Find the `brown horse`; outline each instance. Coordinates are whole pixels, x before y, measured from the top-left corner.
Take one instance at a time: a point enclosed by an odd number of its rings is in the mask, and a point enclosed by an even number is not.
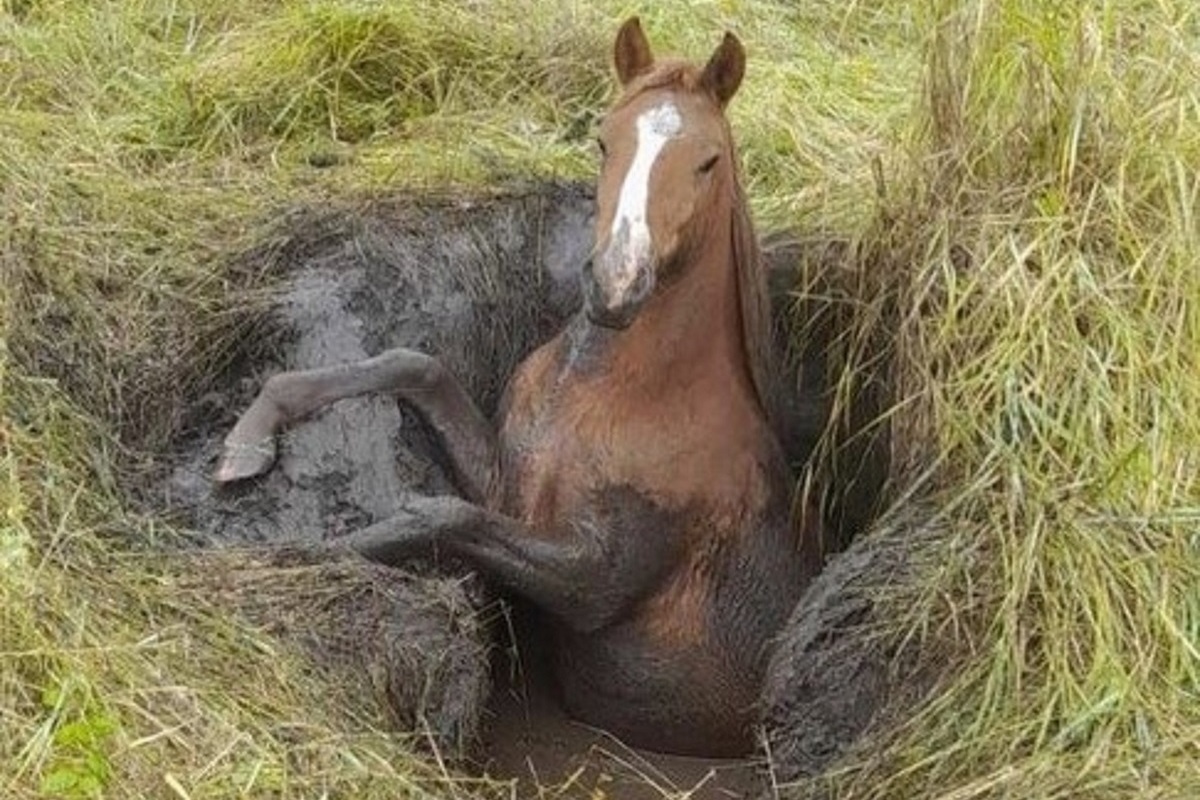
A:
[[[464,498],[426,497],[409,501],[401,514],[352,535],[350,545],[370,558],[391,564],[433,550],[456,555],[507,591],[528,599],[546,616],[561,699],[571,715],[645,748],[686,754],[739,755],[752,749],[754,709],[771,642],[817,567],[813,537],[798,535],[789,520],[791,477],[773,428],[769,357],[769,310],[765,278],[744,198],[724,108],[741,84],[746,59],[740,42],[729,33],[703,69],[677,60],[655,61],[637,18],[624,23],[615,41],[615,67],[624,92],[600,126],[603,161],[599,183],[594,258],[584,271],[584,307],[557,336],[527,358],[512,377],[493,426],[434,357],[400,348],[356,364],[273,376],[227,438],[217,480],[231,481],[266,471],[274,459],[274,432],[335,400],[369,392],[390,391],[414,407],[440,436]]]

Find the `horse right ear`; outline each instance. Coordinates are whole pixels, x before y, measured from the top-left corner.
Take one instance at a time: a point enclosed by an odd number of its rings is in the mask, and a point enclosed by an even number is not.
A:
[[[619,81],[623,87],[627,85],[635,78],[649,70],[653,63],[653,57],[649,43],[643,31],[638,17],[634,16],[627,20],[618,31],[614,47],[614,62]]]

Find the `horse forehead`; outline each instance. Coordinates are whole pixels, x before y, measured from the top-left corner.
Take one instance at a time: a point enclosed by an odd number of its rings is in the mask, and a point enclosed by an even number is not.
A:
[[[672,158],[679,153],[691,152],[696,147],[723,147],[726,140],[720,113],[714,112],[702,98],[696,98],[686,93],[671,93],[639,109],[636,114],[636,124],[631,127],[637,131],[636,140],[638,146],[645,142],[656,148],[662,159]],[[680,148],[679,143],[690,143],[688,147]]]
[[[674,91],[656,91],[637,99],[612,114],[605,125],[610,135],[618,138],[623,137],[638,141],[649,138],[660,139],[673,139],[690,134],[693,129],[705,128],[703,116],[696,107],[696,103],[687,94]]]
[[[639,132],[665,139],[675,138],[683,132],[683,116],[674,99],[666,99],[652,107],[644,110],[638,115],[636,125]]]

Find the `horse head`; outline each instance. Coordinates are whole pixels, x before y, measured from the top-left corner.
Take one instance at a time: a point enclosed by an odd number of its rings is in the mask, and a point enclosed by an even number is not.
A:
[[[626,328],[657,289],[681,277],[682,269],[721,208],[727,213],[738,183],[733,142],[723,110],[740,85],[745,69],[745,51],[736,37],[728,32],[703,69],[675,59],[656,62],[637,17],[628,20],[617,33],[613,60],[623,93],[600,125],[599,140],[602,162],[598,186],[594,256],[584,277],[584,295],[588,316],[594,323],[611,328]]]

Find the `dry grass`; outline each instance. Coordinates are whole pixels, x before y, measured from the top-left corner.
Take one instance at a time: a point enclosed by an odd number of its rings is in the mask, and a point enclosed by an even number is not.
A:
[[[857,241],[858,260],[828,280],[842,296],[844,394],[873,379],[870,355],[887,346],[900,486],[916,474],[951,524],[935,571],[918,586],[898,587],[896,630],[918,637],[952,669],[921,713],[827,779],[797,788],[850,797],[1185,797],[1200,783],[1200,464],[1200,282],[1195,165],[1200,163],[1200,17],[1185,0],[1095,0],[1070,7],[1027,0],[848,4],[819,1],[796,8],[764,2],[658,5],[643,14],[654,41],[702,58],[728,23],[748,41],[752,71],[733,111],[760,220]],[[171,433],[180,398],[198,392],[251,324],[254,292],[271,266],[234,257],[269,236],[270,221],[288,206],[400,189],[589,175],[592,123],[610,92],[605,54],[624,5],[517,1],[436,3],[2,0],[0,18],[0,501],[0,792],[8,796],[402,796],[476,791],[412,756],[408,744],[321,704],[322,688],[253,631],[239,627],[127,549],[170,541],[174,532],[126,507],[120,486]]]
[[[1200,389],[1195,347],[1200,341],[1200,231],[1195,217],[1200,189],[1194,166],[1200,162],[1200,19],[1189,4],[1111,3],[1061,7],[1029,2],[941,4],[925,19],[924,88],[905,144],[907,161],[875,225],[863,235],[858,289],[866,302],[847,327],[847,358],[887,340],[895,363],[897,479],[919,473],[951,524],[936,571],[897,605],[897,623],[938,659],[956,664],[937,697],[882,750],[831,779],[839,794],[870,797],[1185,797],[1195,792],[1200,721]]]

